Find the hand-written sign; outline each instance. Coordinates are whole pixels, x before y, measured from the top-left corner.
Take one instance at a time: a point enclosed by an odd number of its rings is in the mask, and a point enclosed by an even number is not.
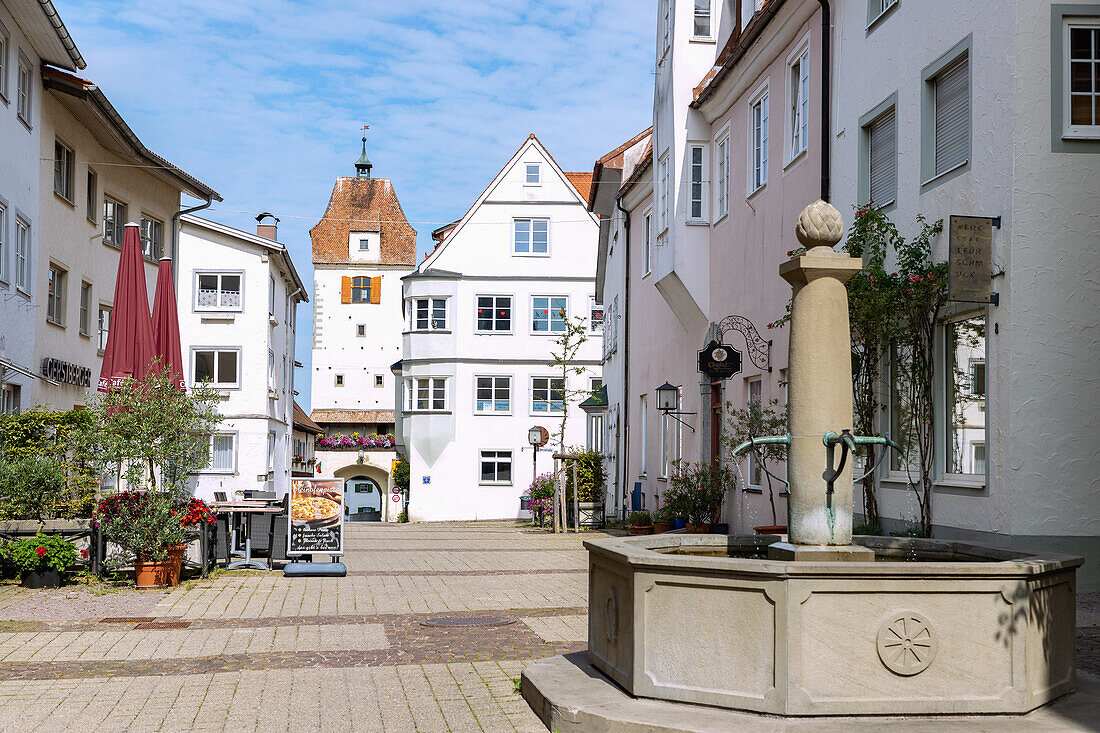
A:
[[[708,346],[698,353],[698,370],[712,380],[720,380],[725,379],[741,371],[741,353],[730,346],[712,340]]]
[[[288,556],[318,553],[334,555],[343,555],[343,481],[338,479],[292,479],[290,493],[290,521],[288,525]]]
[[[992,220],[987,217],[950,216],[949,267],[949,300],[956,301],[987,303],[991,301],[992,287]]]

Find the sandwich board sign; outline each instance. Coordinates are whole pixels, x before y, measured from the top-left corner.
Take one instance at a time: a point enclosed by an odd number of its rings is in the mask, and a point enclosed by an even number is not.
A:
[[[343,555],[343,531],[344,509],[343,480],[337,479],[296,479],[291,480],[290,499],[290,514],[287,551],[288,556],[320,554]]]

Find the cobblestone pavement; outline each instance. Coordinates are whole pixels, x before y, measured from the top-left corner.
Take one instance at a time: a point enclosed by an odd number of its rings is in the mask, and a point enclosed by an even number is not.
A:
[[[279,573],[244,571],[186,583],[170,591],[106,591],[71,586],[53,591],[28,591],[12,585],[0,585],[0,731],[401,731],[545,731],[512,682],[532,659],[585,649],[587,634],[587,557],[579,537],[530,532],[504,522],[471,524],[393,525],[353,524],[347,527],[347,578],[285,578]],[[1078,595],[1078,667],[1100,675],[1100,594]],[[447,618],[503,617],[503,626],[465,628],[424,625]]]
[[[526,661],[585,648],[586,634],[587,558],[579,537],[530,532],[508,523],[473,524],[391,525],[352,524],[347,527],[347,578],[284,578],[281,573],[241,572],[186,583],[169,592],[125,590],[98,594],[78,587],[36,592],[0,585],[0,731],[179,730],[544,731],[513,685]],[[465,628],[426,626],[424,621],[473,616],[505,617],[503,626]]]

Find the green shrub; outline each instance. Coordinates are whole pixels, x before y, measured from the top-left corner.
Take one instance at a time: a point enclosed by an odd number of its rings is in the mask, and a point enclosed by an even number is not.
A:
[[[409,520],[407,507],[399,513],[398,518],[398,523],[408,523]]]
[[[77,551],[74,545],[58,535],[49,535],[37,534],[33,537],[21,539],[12,543],[5,548],[6,552],[18,575],[52,569],[64,574],[76,561]]]
[[[0,519],[27,519],[40,521],[55,518],[69,518],[90,515],[98,483],[91,452],[80,446],[78,438],[91,422],[88,411],[78,410],[58,412],[37,408],[18,414],[0,414]]]
[[[918,524],[912,524],[901,530],[890,532],[890,536],[897,537],[926,538],[928,536]]]
[[[394,462],[393,471],[393,480],[395,485],[407,493],[409,489],[410,479],[410,465],[408,460],[400,459]]]
[[[674,474],[671,478],[671,485],[664,494],[665,505],[679,516],[685,517],[690,524],[709,524],[716,521],[727,493],[734,488],[734,480],[732,472],[724,466],[715,467],[705,463],[693,464],[678,460]]]
[[[648,526],[652,526],[652,519],[650,511],[633,511],[626,517],[626,524],[629,526],[643,527]]]
[[[874,524],[859,524],[861,525],[854,526],[852,530],[853,535],[861,535],[882,536],[884,533],[881,526]]]

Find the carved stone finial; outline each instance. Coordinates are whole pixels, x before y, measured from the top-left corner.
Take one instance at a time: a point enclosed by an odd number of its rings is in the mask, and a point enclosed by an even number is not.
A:
[[[844,223],[840,212],[830,204],[820,199],[806,206],[799,216],[796,227],[796,235],[799,242],[809,250],[818,247],[824,247],[831,248],[840,241],[844,230]]]

